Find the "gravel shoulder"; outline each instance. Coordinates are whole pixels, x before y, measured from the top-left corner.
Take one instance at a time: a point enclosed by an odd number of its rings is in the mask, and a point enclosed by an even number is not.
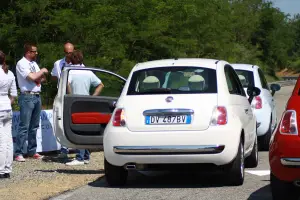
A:
[[[25,163],[19,163],[14,161],[13,166],[13,171],[11,175],[11,179],[0,180],[0,200],[36,200],[47,199],[69,190],[75,189],[98,179],[104,175],[103,156],[103,151],[99,152],[92,152],[90,164],[78,166],[66,166],[64,161],[57,158],[57,154],[49,154],[44,156],[43,160],[39,160],[27,159]],[[69,158],[75,157],[75,154],[69,154]]]

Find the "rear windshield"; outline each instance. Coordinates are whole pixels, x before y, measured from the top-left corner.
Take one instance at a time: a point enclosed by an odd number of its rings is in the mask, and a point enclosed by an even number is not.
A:
[[[237,69],[235,70],[241,82],[243,87],[246,88],[249,86],[255,86],[254,83],[254,76],[252,71],[243,70],[239,70]]]
[[[166,67],[152,68],[143,70],[135,71],[132,76],[127,94],[128,95],[160,94],[184,94],[213,93],[217,93],[216,70],[207,68],[199,67]]]

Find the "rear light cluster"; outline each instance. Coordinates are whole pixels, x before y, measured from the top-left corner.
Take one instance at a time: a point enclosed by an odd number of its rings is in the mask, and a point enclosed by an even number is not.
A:
[[[214,108],[212,117],[211,121],[211,125],[223,125],[227,124],[227,112],[226,107],[222,106],[218,106]]]
[[[113,117],[113,126],[125,126],[126,122],[125,118],[125,114],[124,109],[120,109],[116,110],[116,111]]]
[[[255,96],[252,102],[252,106],[251,104],[252,108],[258,109],[262,109],[262,100],[260,96]]]
[[[298,133],[297,122],[296,111],[294,110],[288,110],[284,112],[283,115],[280,125],[279,130],[281,134],[286,134],[297,135]]]

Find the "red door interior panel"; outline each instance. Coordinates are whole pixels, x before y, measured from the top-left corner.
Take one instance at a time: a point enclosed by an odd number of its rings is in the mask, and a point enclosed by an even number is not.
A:
[[[72,117],[72,123],[75,124],[107,124],[109,121],[111,117],[111,114],[105,113],[105,114],[97,112],[81,112],[79,113],[73,113],[71,117]]]

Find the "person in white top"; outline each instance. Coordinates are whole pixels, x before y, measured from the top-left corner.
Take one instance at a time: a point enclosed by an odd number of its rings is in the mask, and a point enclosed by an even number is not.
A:
[[[74,50],[74,45],[71,43],[68,42],[64,44],[64,49],[65,57],[61,59],[56,61],[54,64],[53,68],[51,72],[52,80],[57,81],[59,81],[61,74],[62,69],[65,67],[70,65],[71,63],[70,56]]]
[[[28,140],[27,151],[27,155],[35,159],[40,159],[43,157],[36,152],[37,143],[36,140],[36,134],[39,127],[41,108],[41,100],[40,96],[41,88],[41,83],[46,80],[45,75],[49,71],[45,68],[40,69],[38,65],[35,61],[38,53],[37,50],[37,46],[33,44],[24,44],[24,57],[17,62],[16,69],[16,73],[19,87],[21,93],[18,101],[20,109],[20,118],[16,140],[15,160],[21,162],[25,162],[24,155],[24,146],[27,138]]]
[[[0,179],[5,178],[10,178],[10,173],[12,172],[13,154],[12,128],[12,110],[11,103],[13,105],[14,99],[17,95],[16,83],[14,74],[10,71],[5,63],[5,54],[0,50]]]
[[[61,76],[61,72],[63,68],[71,65],[71,62],[70,57],[72,53],[74,50],[74,45],[71,43],[68,42],[64,44],[64,49],[65,57],[61,59],[56,61],[54,64],[54,66],[51,72],[52,79],[53,81],[57,81],[57,89],[58,87],[59,81]],[[63,147],[62,145],[60,153],[59,158],[66,159],[68,158],[69,149],[67,147]]]

